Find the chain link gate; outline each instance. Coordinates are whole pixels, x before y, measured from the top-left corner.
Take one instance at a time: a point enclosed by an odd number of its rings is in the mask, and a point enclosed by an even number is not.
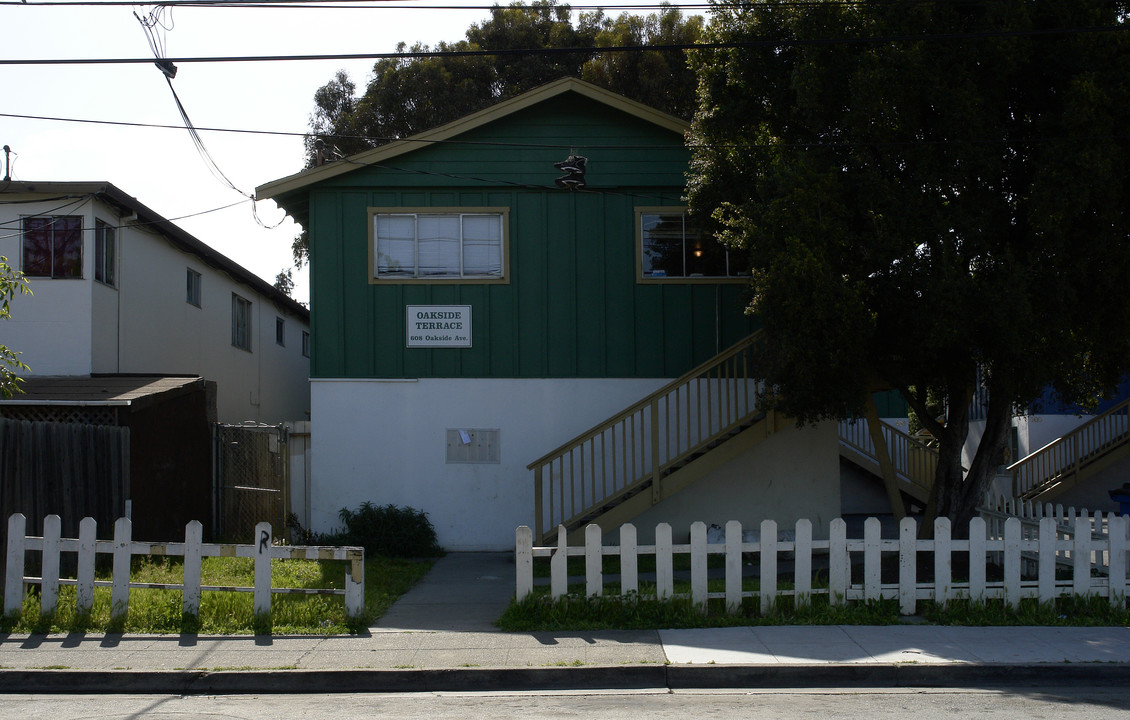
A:
[[[214,449],[214,519],[215,537],[222,541],[249,542],[253,538],[255,524],[264,521],[271,522],[274,537],[286,537],[286,520],[290,511],[288,434],[285,426],[257,425],[253,424],[233,425],[216,424],[213,431]]]

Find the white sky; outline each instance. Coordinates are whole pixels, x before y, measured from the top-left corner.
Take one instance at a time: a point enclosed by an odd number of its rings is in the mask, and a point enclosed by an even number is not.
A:
[[[185,130],[140,128],[0,117],[0,143],[13,149],[12,178],[19,181],[108,181],[271,283],[279,271],[292,265],[290,245],[299,228],[288,219],[271,231],[257,225],[249,201],[221,211],[181,218],[238,202],[243,198],[211,176]],[[463,39],[467,27],[490,16],[487,10],[388,8],[352,10],[324,9],[177,7],[164,13],[173,26],[164,34],[166,57],[340,54],[394,52],[398,42],[435,44]],[[347,70],[361,92],[368,80],[373,60],[254,63],[191,63],[179,65],[173,84],[195,126],[302,133],[308,129],[314,94],[340,67]],[[162,73],[152,64],[130,65],[0,65],[0,113],[176,125],[182,122]],[[31,5],[0,5],[0,59],[152,58],[146,36],[131,7],[38,7]],[[302,137],[203,132],[204,141],[215,162],[240,190],[252,194],[256,186],[300,171],[303,161]],[[284,215],[270,200],[259,203],[258,216],[269,227],[278,224]],[[295,298],[306,302],[309,291],[306,270],[296,274]],[[416,5],[489,5],[481,0],[424,0]],[[151,6],[136,9],[143,18]]]

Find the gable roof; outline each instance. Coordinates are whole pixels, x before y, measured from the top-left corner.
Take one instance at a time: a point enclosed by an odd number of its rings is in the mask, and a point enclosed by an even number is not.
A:
[[[310,316],[309,309],[291,298],[258,276],[182,229],[109,182],[98,182],[18,181],[6,183],[0,193],[16,195],[33,195],[46,194],[68,196],[95,196],[126,214],[137,214],[136,222],[163,236],[175,247],[182,251],[196,256],[206,264],[226,274],[236,281],[271,299],[279,308],[308,323]]]
[[[420,148],[430,143],[445,141],[565,93],[573,92],[617,110],[681,135],[689,129],[689,123],[644,104],[576,78],[565,77],[436,128],[413,135],[352,156],[346,161],[335,161],[266,183],[256,188],[256,200],[275,198],[299,191],[317,183],[360,169],[371,164],[380,163]]]

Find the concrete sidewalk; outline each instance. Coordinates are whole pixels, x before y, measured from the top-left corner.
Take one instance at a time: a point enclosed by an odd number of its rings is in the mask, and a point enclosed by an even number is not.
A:
[[[881,626],[787,626],[645,631],[503,633],[492,625],[512,597],[514,567],[509,554],[462,553],[447,555],[366,634],[354,636],[280,636],[0,635],[0,692],[139,692],[184,693],[554,689],[559,688],[921,686],[1130,682],[1130,628],[946,627],[919,625]]]

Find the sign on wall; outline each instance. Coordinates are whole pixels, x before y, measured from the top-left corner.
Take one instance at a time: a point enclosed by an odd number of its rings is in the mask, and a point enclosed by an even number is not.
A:
[[[406,330],[407,348],[472,347],[471,305],[416,305],[406,307]]]

